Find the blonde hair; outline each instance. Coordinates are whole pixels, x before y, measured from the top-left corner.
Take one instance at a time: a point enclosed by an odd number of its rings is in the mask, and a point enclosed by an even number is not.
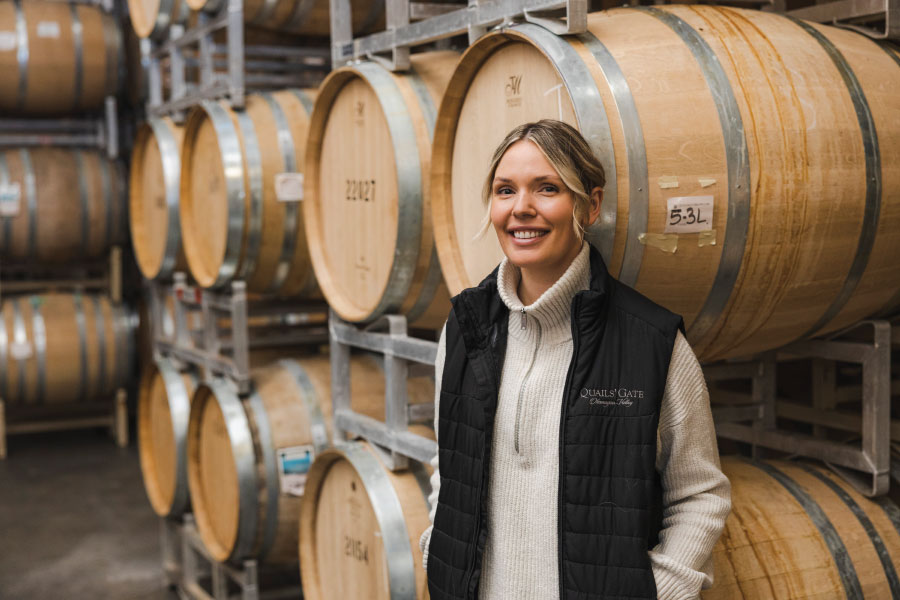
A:
[[[573,226],[578,236],[583,239],[585,231],[582,223],[589,213],[591,205],[591,191],[597,187],[603,188],[605,184],[605,170],[580,132],[570,125],[558,120],[545,119],[537,122],[522,124],[513,129],[497,147],[492,157],[489,170],[482,189],[482,200],[486,210],[482,226],[475,238],[480,237],[490,228],[490,206],[494,179],[499,162],[512,145],[523,140],[528,140],[535,144],[558,173],[564,184],[574,194]]]

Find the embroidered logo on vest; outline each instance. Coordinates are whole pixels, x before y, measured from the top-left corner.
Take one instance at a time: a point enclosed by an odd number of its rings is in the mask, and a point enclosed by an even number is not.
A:
[[[589,401],[590,406],[614,406],[631,407],[635,400],[644,399],[644,391],[636,389],[620,388],[599,389],[595,388],[582,388],[580,394],[581,398]]]

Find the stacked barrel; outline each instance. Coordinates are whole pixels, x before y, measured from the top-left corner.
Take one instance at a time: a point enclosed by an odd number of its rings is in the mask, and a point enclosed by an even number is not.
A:
[[[72,275],[90,263],[108,264],[111,250],[125,241],[126,213],[126,180],[123,165],[96,148],[42,145],[0,147],[0,257],[6,289],[0,301],[0,396],[12,421],[27,413],[57,416],[111,400],[114,392],[128,383],[130,377],[134,326],[130,311],[108,292],[103,294],[80,291],[84,286]],[[17,1],[0,3],[0,111],[6,116],[16,116],[16,126],[27,133],[42,132],[49,144],[55,143],[56,123],[98,119],[108,98],[119,91],[121,33],[115,18],[97,7],[71,2]]]
[[[393,73],[376,61],[355,62],[332,72],[317,90],[281,90],[250,95],[242,111],[221,102],[203,102],[179,125],[167,119],[151,120],[140,133],[132,171],[132,236],[143,275],[157,280],[185,268],[202,288],[220,289],[239,279],[253,293],[290,298],[323,297],[337,316],[360,325],[396,313],[432,340],[448,315],[451,295],[478,284],[503,257],[493,235],[478,236],[486,215],[481,193],[493,149],[515,125],[548,117],[569,122],[583,133],[608,174],[599,221],[587,233],[615,277],[685,317],[688,337],[702,361],[745,356],[840,329],[861,319],[900,308],[900,200],[895,192],[900,186],[900,53],[851,31],[810,24],[770,13],[709,5],[614,9],[589,15],[587,33],[562,38],[534,24],[521,24],[488,34],[464,51],[414,52],[408,70]],[[427,597],[417,539],[428,524],[428,465],[392,473],[371,444],[331,439],[327,358],[307,353],[254,369],[252,394],[241,397],[224,381],[205,381],[160,362],[145,379],[142,395],[142,463],[152,503],[161,515],[179,514],[192,506],[205,545],[217,560],[297,561],[298,548],[305,595],[310,598]],[[734,514],[714,556],[722,576],[706,597],[768,597],[881,593],[895,584],[900,548],[898,509],[886,501],[870,502],[818,467],[728,460],[723,469],[735,481]],[[322,14],[300,11],[294,2],[244,2],[247,22],[305,33]],[[359,358],[350,391],[359,412],[383,418],[383,382],[376,368]],[[712,213],[706,228],[673,229],[671,207],[700,197]],[[150,11],[144,15],[148,32],[176,19]],[[219,10],[221,2],[183,0],[192,9]],[[354,24],[378,22],[360,6],[354,4]],[[794,557],[788,564],[770,564],[767,555]],[[427,403],[427,388],[409,395]],[[179,2],[153,5],[181,11]]]

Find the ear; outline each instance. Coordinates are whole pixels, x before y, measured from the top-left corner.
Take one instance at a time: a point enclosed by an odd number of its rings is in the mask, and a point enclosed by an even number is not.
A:
[[[590,204],[587,216],[587,226],[594,225],[600,214],[600,210],[603,198],[603,188],[598,186],[593,188],[590,193],[590,197],[589,198]]]

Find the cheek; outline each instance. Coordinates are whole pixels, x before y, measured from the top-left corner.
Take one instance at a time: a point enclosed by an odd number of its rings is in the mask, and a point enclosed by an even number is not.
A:
[[[502,202],[492,201],[489,210],[490,220],[495,229],[503,229],[507,218],[507,210],[504,209]]]

